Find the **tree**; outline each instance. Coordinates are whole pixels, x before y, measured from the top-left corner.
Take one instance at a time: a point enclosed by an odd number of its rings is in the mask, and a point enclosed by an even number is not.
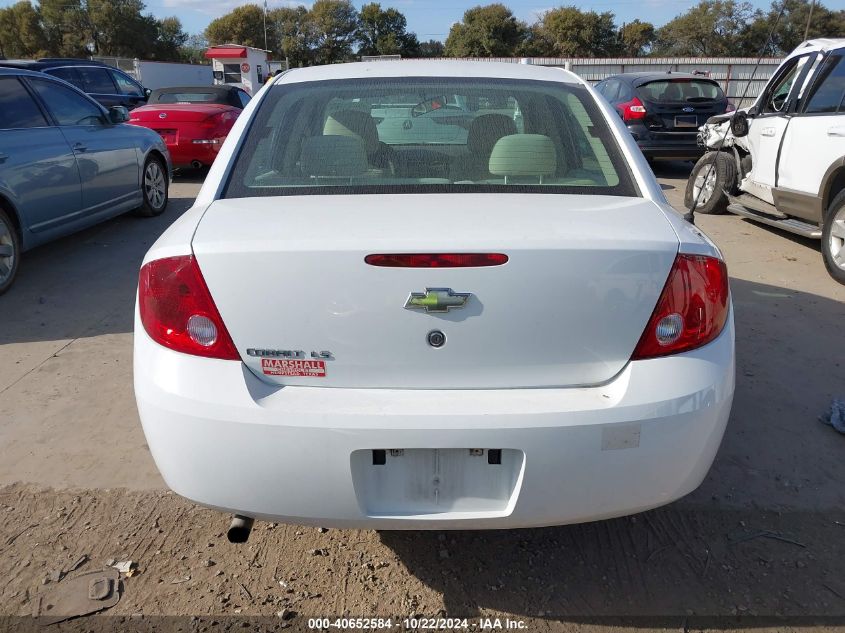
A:
[[[211,45],[233,43],[260,48],[265,48],[264,11],[258,4],[248,4],[236,8],[229,13],[212,21],[205,30],[205,36]],[[272,49],[274,43],[279,40],[272,20],[267,19],[267,46]]]
[[[268,22],[272,22],[277,39],[274,46],[287,61],[291,67],[301,67],[313,63],[316,34],[307,9],[302,5],[290,8],[286,7],[271,10],[268,14]]]
[[[735,0],[701,0],[698,4],[685,13],[676,17],[657,31],[656,53],[667,55],[725,56],[745,53],[749,42],[748,36],[753,13],[751,5],[747,2],[735,2]]]
[[[91,54],[87,47],[88,41],[88,20],[81,0],[39,0],[39,9],[42,22],[48,42],[48,55],[59,57],[83,57]]]
[[[358,14],[350,0],[316,0],[309,13],[309,19],[314,29],[315,43],[315,59],[317,63],[328,64],[352,59],[352,47],[357,35],[358,19]]]
[[[452,25],[445,44],[445,55],[449,57],[507,57],[515,55],[527,35],[527,26],[518,20],[508,8],[502,4],[492,4],[485,6],[477,6],[468,10],[464,14],[462,22]]]
[[[46,55],[47,43],[46,34],[42,26],[39,14],[29,0],[23,0],[7,8],[0,10],[0,55],[8,58],[23,57],[39,57]]]
[[[180,60],[189,63],[206,63],[205,53],[209,45],[207,39],[202,34],[196,34],[187,37],[186,41],[180,48]]]
[[[528,47],[533,55],[573,57],[596,57],[617,55],[621,50],[615,25],[613,13],[609,12],[582,11],[575,6],[565,6],[545,12],[538,23],[534,26]]]
[[[399,54],[405,56],[417,56],[419,52],[419,44],[415,34],[407,32],[406,28],[407,24],[405,16],[395,8],[382,9],[380,4],[374,2],[363,6],[360,11],[357,35],[360,46],[358,55],[388,55]]]
[[[181,21],[176,17],[167,17],[157,21],[157,37],[153,48],[156,59],[172,61],[180,59],[181,55],[181,51],[188,39],[188,35],[183,31]]]
[[[810,2],[806,0],[789,0],[784,4],[784,0],[774,0],[768,13],[758,11],[750,29],[753,41],[756,45],[755,49],[747,54],[757,54],[771,32],[783,7],[783,14],[777,22],[777,26],[767,49],[767,54],[776,56],[788,54],[802,42],[809,18],[810,23],[807,35],[808,39],[823,37],[842,37],[845,32],[845,10],[832,11],[817,1],[810,17]]]
[[[445,56],[445,48],[443,43],[439,41],[431,39],[430,41],[420,43],[419,48],[419,56],[425,58],[439,58]]]
[[[636,18],[633,22],[623,24],[619,31],[618,37],[620,50],[620,54],[630,57],[637,57],[645,55],[651,47],[655,40],[656,36],[656,31],[654,25],[648,22],[642,22]]]
[[[157,20],[151,15],[143,15],[144,3],[140,0],[85,0],[82,16],[84,29],[92,52],[96,55],[132,57],[147,57],[153,55],[158,32]]]

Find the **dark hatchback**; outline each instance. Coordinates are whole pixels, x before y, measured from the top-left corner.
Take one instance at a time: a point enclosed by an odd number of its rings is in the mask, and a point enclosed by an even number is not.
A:
[[[80,89],[105,107],[124,106],[130,110],[146,102],[150,92],[134,79],[122,71],[102,63],[84,59],[45,58],[37,60],[0,60],[0,66],[42,72],[64,80]]]
[[[734,109],[716,81],[699,75],[673,72],[656,73],[629,73],[612,76],[598,83],[595,87],[620,115],[633,135],[644,155],[649,159],[696,159],[703,154],[703,149],[697,145],[697,131],[710,117]]]

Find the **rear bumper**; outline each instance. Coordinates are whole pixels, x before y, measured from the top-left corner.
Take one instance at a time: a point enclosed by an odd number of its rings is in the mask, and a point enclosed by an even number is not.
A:
[[[653,132],[641,124],[630,124],[628,128],[642,152],[648,158],[687,159],[697,159],[704,153],[705,149],[697,144],[697,132],[694,130],[689,133],[677,134],[677,135]]]
[[[673,501],[695,489],[706,475],[721,441],[730,411],[734,387],[734,338],[732,317],[720,338],[703,348],[679,356],[631,363],[612,382],[601,387],[576,389],[453,390],[399,390],[274,387],[261,382],[239,362],[203,359],[172,352],[152,342],[135,318],[135,389],[141,419],[150,450],[167,484],[177,493],[208,507],[268,520],[324,526],[387,529],[470,529],[532,527],[589,521],[638,512]],[[381,485],[386,492],[391,483],[374,481],[379,475],[370,458],[373,449],[476,449],[497,447],[514,456],[512,482],[497,506],[455,496],[448,508],[416,512],[412,502],[390,506],[373,486]],[[443,478],[461,476],[451,470]]]
[[[191,139],[180,139],[179,144],[168,145],[172,158],[175,167],[190,167],[195,160],[206,166],[210,166],[216,158],[219,152],[220,144],[194,144]]]

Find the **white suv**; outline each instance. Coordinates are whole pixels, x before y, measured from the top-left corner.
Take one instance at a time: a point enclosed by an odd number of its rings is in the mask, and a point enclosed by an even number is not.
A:
[[[722,213],[726,210],[806,237],[821,238],[824,262],[832,277],[845,284],[845,39],[818,39],[803,43],[784,60],[752,107],[730,116],[713,117],[701,128],[700,138],[709,150],[695,165],[687,186],[685,203],[689,209],[698,197],[696,213]]]

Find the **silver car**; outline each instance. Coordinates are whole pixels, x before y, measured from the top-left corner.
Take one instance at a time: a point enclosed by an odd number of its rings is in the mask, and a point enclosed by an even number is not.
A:
[[[19,267],[21,252],[128,211],[149,217],[160,215],[166,210],[171,169],[170,157],[162,139],[152,130],[123,124],[129,119],[127,109],[118,105],[108,110],[70,84],[42,73],[0,67],[0,295],[12,285]]]

